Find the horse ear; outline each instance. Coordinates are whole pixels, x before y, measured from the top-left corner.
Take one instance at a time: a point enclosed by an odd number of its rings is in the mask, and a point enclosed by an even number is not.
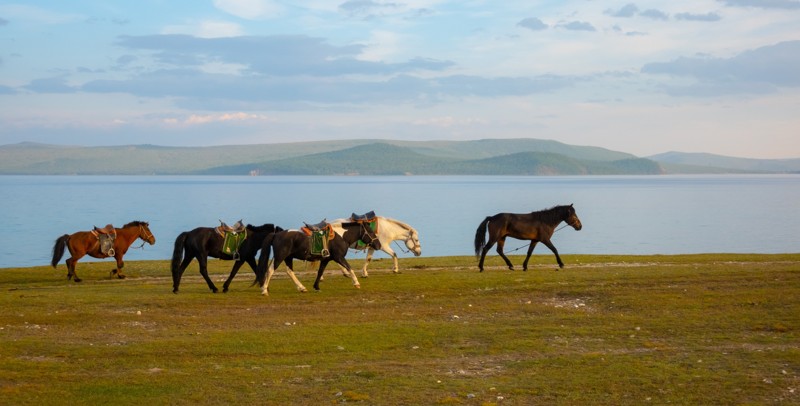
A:
[[[570,208],[571,206],[572,208],[574,203],[571,203],[570,206]]]

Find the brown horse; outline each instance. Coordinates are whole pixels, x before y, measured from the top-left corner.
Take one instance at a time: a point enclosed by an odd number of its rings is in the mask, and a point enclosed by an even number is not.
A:
[[[577,230],[581,229],[582,225],[572,204],[524,214],[500,213],[486,218],[479,226],[476,232],[474,245],[476,256],[480,256],[478,267],[482,273],[486,253],[497,242],[497,252],[505,261],[509,269],[513,271],[513,265],[503,252],[506,236],[522,240],[531,240],[523,266],[523,271],[526,271],[529,259],[537,242],[542,242],[554,253],[559,266],[563,269],[564,265],[555,247],[550,240],[556,227],[563,221]],[[485,237],[488,228],[489,239],[487,243]]]
[[[71,257],[66,260],[68,271],[67,279],[74,279],[75,283],[82,281],[77,275],[75,269],[77,261],[86,255],[96,258],[106,258],[110,256],[101,252],[99,236],[90,231],[80,231],[70,235],[66,234],[56,240],[53,250],[51,265],[55,268],[64,254],[65,248],[69,250]],[[121,279],[126,278],[122,271],[124,266],[123,257],[135,240],[140,238],[151,245],[155,244],[155,238],[150,230],[148,222],[133,221],[120,228],[115,228],[116,236],[113,246],[113,255],[116,261],[116,268],[111,271],[111,276],[115,274]]]

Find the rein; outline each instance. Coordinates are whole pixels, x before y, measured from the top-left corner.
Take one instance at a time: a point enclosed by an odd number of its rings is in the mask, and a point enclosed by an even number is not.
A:
[[[146,240],[140,236],[137,238],[142,240],[142,241],[141,245],[138,247],[132,247],[135,249],[143,249],[144,246],[146,242]],[[140,224],[139,229],[140,227],[140,231],[143,230],[142,226]],[[152,233],[150,233],[150,236],[152,236]]]
[[[528,246],[529,246],[530,243],[529,243],[507,252],[515,252],[519,250]],[[565,222],[566,223],[562,226],[554,230],[553,233],[557,232],[562,229],[568,226],[572,226],[571,225]]]

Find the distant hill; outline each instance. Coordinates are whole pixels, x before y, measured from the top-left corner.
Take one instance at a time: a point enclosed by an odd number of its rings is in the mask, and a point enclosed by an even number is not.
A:
[[[647,157],[649,159],[661,163],[672,173],[695,173],[699,172],[708,173],[794,173],[800,173],[800,159],[760,159],[729,157],[705,153],[688,153],[672,151]]]
[[[263,175],[575,175],[598,174],[659,174],[663,172],[658,164],[647,159],[629,158],[612,161],[590,161],[547,152],[523,152],[482,159],[461,159],[429,156],[418,153],[410,148],[384,143],[375,143],[338,151],[307,155],[302,157],[270,161],[258,164],[225,166],[200,172],[201,174],[234,175],[254,174]]]
[[[778,160],[764,160],[724,157],[708,154],[667,153],[645,158],[597,147],[575,146],[549,140],[527,139],[490,139],[467,141],[412,141],[364,139],[290,143],[199,147],[177,147],[150,145],[88,147],[23,143],[0,146],[0,175],[180,175],[203,174],[236,175],[260,174],[283,175],[296,174],[319,175],[401,175],[405,174],[492,175],[506,174],[528,175],[636,174],[683,173],[773,173],[800,172],[800,159]]]

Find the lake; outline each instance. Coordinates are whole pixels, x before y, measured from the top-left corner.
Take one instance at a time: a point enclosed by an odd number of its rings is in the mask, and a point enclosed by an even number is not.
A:
[[[297,228],[305,222],[317,222],[371,211],[409,223],[419,231],[424,256],[473,255],[473,241],[477,225],[487,216],[502,212],[524,213],[572,202],[584,226],[580,232],[568,227],[556,232],[552,241],[561,254],[788,253],[800,252],[800,175],[706,175],[700,176],[580,176],[570,177],[477,176],[339,177],[76,176],[0,176],[2,191],[0,210],[4,232],[0,234],[0,267],[23,267],[49,264],[55,239],[62,235],[111,223],[118,227],[135,219],[149,222],[157,243],[127,252],[126,260],[169,259],[176,235],[199,226],[214,227],[221,219],[230,225],[239,219],[252,224],[273,223],[285,228]],[[507,252],[528,244],[510,238],[505,246]],[[553,256],[545,246],[538,245],[534,254]],[[351,252],[350,257],[364,258],[363,252]],[[88,256],[81,261],[98,261]],[[388,257],[381,252],[375,258]]]

